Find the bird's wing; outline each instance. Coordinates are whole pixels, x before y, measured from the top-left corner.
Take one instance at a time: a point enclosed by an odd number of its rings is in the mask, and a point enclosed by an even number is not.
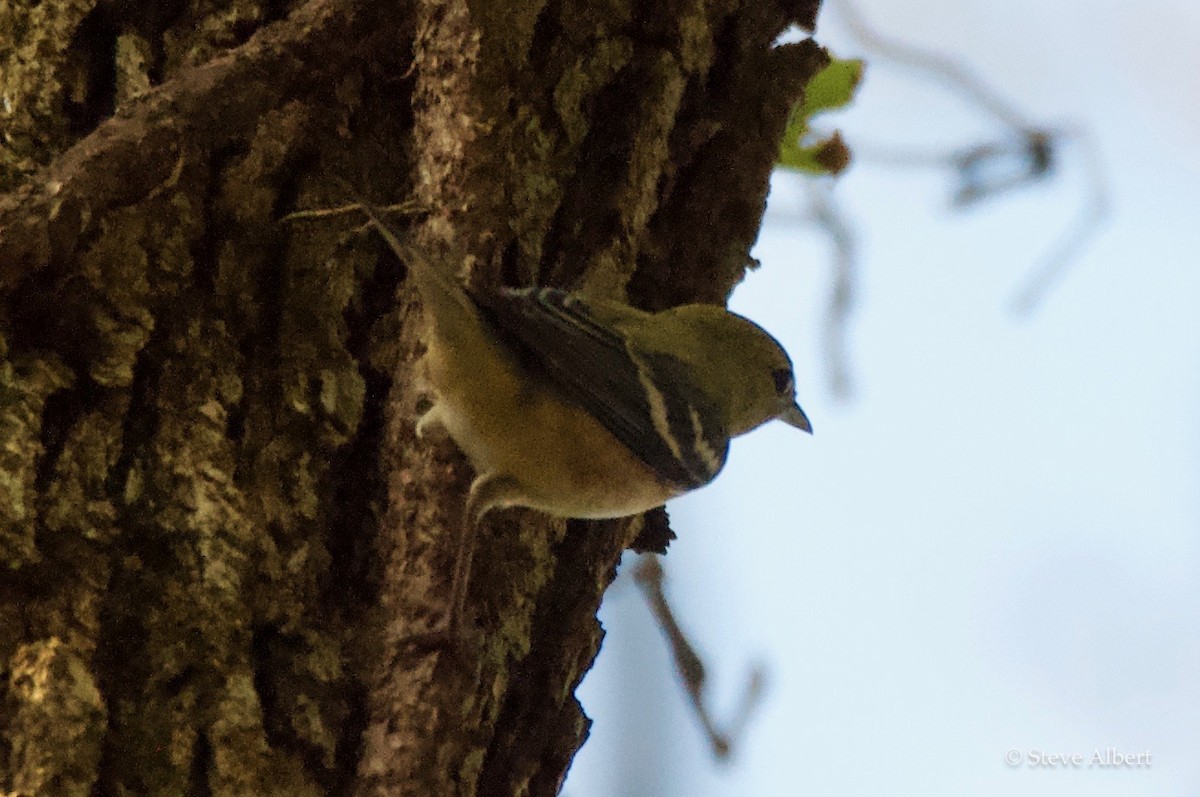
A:
[[[637,349],[594,308],[576,294],[548,288],[528,288],[470,293],[485,318],[493,325],[499,338],[512,346],[524,366],[542,373],[666,481],[687,491],[711,481],[723,466],[728,450],[728,435],[712,402],[696,385],[691,370],[681,361],[667,354]]]

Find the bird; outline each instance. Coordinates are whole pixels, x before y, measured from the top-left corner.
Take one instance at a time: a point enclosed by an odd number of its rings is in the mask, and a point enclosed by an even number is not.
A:
[[[521,506],[564,518],[603,519],[639,514],[712,481],[725,465],[731,439],[776,418],[811,434],[812,425],[796,400],[793,365],[785,350],[770,334],[746,318],[712,304],[687,304],[652,313],[621,302],[553,288],[466,287],[450,267],[400,238],[371,205],[360,206],[390,249],[407,266],[420,298],[429,330],[425,366],[433,403],[415,425],[419,438],[444,431],[463,452],[476,472],[466,500],[466,519],[477,524],[492,510]]]
[[[419,296],[429,331],[423,365],[433,401],[415,425],[417,438],[447,434],[465,455],[476,473],[469,489],[458,534],[446,625],[439,631],[414,635],[408,642],[418,647],[462,642],[467,591],[478,525],[493,511],[522,506],[562,518],[605,519],[638,515],[712,481],[725,465],[731,439],[776,418],[811,434],[812,425],[796,400],[794,370],[786,351],[770,334],[746,318],[714,305],[687,304],[652,313],[622,302],[549,287],[466,287],[451,264],[400,238],[371,205],[361,201],[356,205],[406,268]]]

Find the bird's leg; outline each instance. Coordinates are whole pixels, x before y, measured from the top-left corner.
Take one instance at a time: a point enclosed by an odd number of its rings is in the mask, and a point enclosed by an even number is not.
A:
[[[415,434],[419,440],[430,440],[443,439],[449,436],[438,404],[435,403],[420,416],[415,427]]]
[[[450,607],[447,626],[451,634],[460,635],[463,624],[467,592],[478,531],[484,517],[491,509],[507,506],[510,498],[519,494],[519,484],[512,477],[486,473],[477,477],[472,484],[468,495],[455,556]]]
[[[478,525],[489,511],[510,506],[523,495],[519,481],[509,475],[481,474],[475,479],[470,488],[466,505],[466,516],[471,524]]]
[[[466,612],[466,600],[479,527],[485,515],[492,509],[509,505],[510,499],[520,494],[520,484],[512,477],[490,474],[477,477],[471,486],[462,517],[456,542],[449,604],[443,629],[414,636],[406,640],[409,645],[419,648],[438,647],[444,645],[461,646],[467,637]],[[422,420],[430,416],[432,409]]]
[[[462,515],[453,566],[450,596],[446,624],[447,633],[453,639],[458,640],[462,639],[465,622],[467,590],[470,582],[471,568],[479,530],[467,505]]]
[[[478,528],[471,520],[469,512],[464,512],[459,526],[451,575],[450,598],[447,605],[445,618],[440,628],[406,636],[401,639],[401,645],[412,650],[427,652],[437,649],[446,649],[461,654],[467,647],[469,625],[465,622],[467,589],[470,582],[470,573]]]

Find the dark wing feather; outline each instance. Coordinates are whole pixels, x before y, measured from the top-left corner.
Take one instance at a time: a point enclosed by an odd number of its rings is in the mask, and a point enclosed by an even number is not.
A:
[[[710,401],[693,385],[690,371],[676,359],[664,354],[639,351],[635,359],[622,335],[597,319],[584,300],[569,292],[543,288],[475,292],[471,294],[485,319],[493,325],[499,339],[514,348],[524,366],[541,373],[590,414],[664,480],[686,490],[708,483],[724,465],[729,440]]]

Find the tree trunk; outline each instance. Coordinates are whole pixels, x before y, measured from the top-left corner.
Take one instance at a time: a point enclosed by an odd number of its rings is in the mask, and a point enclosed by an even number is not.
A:
[[[584,287],[654,309],[686,301],[722,302],[745,270],[787,110],[825,56],[812,42],[772,47],[789,23],[811,28],[817,0],[656,4],[213,0],[19,0],[0,4],[0,661],[0,792],[10,795],[554,795],[589,725],[572,693],[599,649],[598,602],[642,520],[561,523],[524,510],[496,513],[481,532],[468,597],[469,638],[462,650],[408,644],[443,621],[450,589],[455,532],[471,473],[451,443],[416,442],[422,321],[400,265],[351,215],[280,223],[289,211],[348,203],[357,192],[381,204],[413,199],[422,212],[408,232],[424,244],[460,253],[472,281]]]

